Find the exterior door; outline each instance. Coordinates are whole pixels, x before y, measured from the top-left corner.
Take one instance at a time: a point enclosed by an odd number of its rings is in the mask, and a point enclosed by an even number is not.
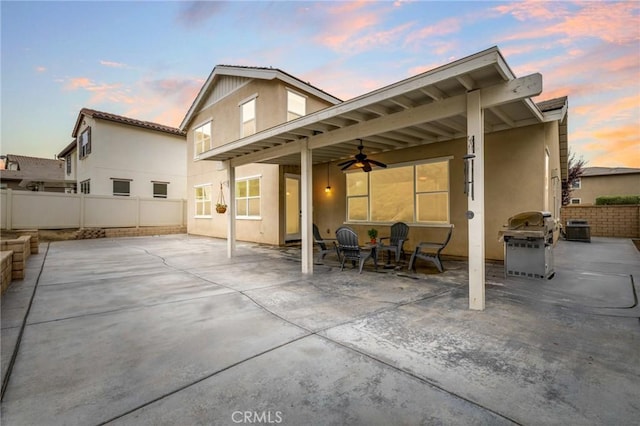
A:
[[[301,238],[301,213],[300,190],[300,175],[285,174],[285,225],[285,241],[300,240]]]

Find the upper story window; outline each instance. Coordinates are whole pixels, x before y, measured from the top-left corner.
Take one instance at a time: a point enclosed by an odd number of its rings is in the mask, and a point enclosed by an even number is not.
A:
[[[112,179],[113,185],[113,196],[130,196],[130,184],[131,180],[125,179]]]
[[[91,152],[91,127],[87,127],[80,135],[78,138],[78,146],[79,158],[82,159],[89,155]]]
[[[256,101],[255,96],[254,98],[242,104],[241,105],[241,137],[245,137],[256,133]]]
[[[156,198],[167,198],[168,190],[168,183],[166,182],[152,182],[153,186],[153,197]]]
[[[287,121],[293,120],[300,117],[304,116],[306,113],[306,98],[303,96],[289,90],[287,90]]]
[[[346,174],[347,192],[347,221],[390,222],[402,221],[409,223],[449,223],[449,159],[439,160],[374,170],[368,173],[358,171]]]
[[[254,177],[238,180],[236,182],[236,217],[241,218],[259,218],[261,214],[260,204],[261,202],[261,194],[260,177]]]
[[[194,139],[195,155],[202,153],[211,149],[212,147],[211,122],[208,122],[194,129]]]
[[[66,170],[66,174],[69,175],[72,173],[72,159],[71,154],[70,154],[65,157]]]
[[[581,178],[577,178],[572,182],[571,189],[581,189]]]

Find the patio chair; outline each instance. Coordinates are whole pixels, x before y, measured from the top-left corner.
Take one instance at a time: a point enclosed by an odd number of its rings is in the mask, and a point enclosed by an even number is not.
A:
[[[404,258],[404,252],[403,247],[404,243],[408,238],[409,226],[402,222],[397,222],[392,225],[390,230],[391,234],[389,237],[381,237],[378,247],[378,251],[386,251],[388,254],[387,264],[390,264],[391,256],[391,252],[395,253],[395,262],[397,267],[401,256]],[[384,240],[390,240],[386,245]]]
[[[343,270],[345,261],[350,260],[355,268],[356,262],[359,262],[359,273],[362,273],[363,265],[367,259],[373,259],[375,269],[377,270],[376,246],[373,246],[369,249],[365,249],[359,246],[357,233],[348,227],[341,227],[336,230],[337,245],[339,254],[341,257],[341,271]]]
[[[323,264],[323,260],[327,253],[335,250],[339,262],[340,260],[340,255],[336,244],[335,239],[324,239],[321,235],[319,229],[315,223],[313,225],[313,229],[314,243],[318,246],[319,250],[318,256],[316,260],[315,264]],[[333,243],[333,248],[329,248],[327,244],[329,240]]]
[[[409,269],[415,271],[415,263],[417,259],[422,259],[434,263],[440,273],[444,271],[440,256],[440,255],[451,239],[452,233],[454,227],[452,224],[448,230],[446,237],[443,242],[421,242],[416,246],[409,263]]]

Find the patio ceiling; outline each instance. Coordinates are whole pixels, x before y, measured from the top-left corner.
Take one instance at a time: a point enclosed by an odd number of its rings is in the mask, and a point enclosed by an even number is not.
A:
[[[313,164],[346,159],[353,156],[361,138],[364,143],[364,152],[368,155],[467,137],[466,93],[481,89],[484,113],[484,130],[488,133],[544,122],[544,115],[529,97],[512,100],[502,94],[518,92],[538,94],[541,90],[541,77],[538,73],[517,80],[496,46],[484,51],[339,104],[215,148],[199,155],[199,160],[229,161],[233,167],[249,163],[300,164],[300,152],[305,141],[313,152]]]

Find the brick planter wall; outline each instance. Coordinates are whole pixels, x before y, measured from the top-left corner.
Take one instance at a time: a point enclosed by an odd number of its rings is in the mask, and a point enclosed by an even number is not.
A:
[[[31,253],[31,235],[24,235],[15,239],[9,240],[4,240],[0,242],[0,251],[13,251],[12,262],[12,280],[20,279],[24,279],[25,267],[27,260]]]
[[[12,259],[13,251],[0,251],[1,271],[1,295],[5,292],[9,286],[12,280]]]
[[[587,221],[590,227],[590,236],[603,237],[640,238],[640,206],[635,205],[603,206],[590,205],[586,206],[576,205],[563,207],[561,210],[561,220],[564,227],[568,220],[577,219],[582,219]]]

